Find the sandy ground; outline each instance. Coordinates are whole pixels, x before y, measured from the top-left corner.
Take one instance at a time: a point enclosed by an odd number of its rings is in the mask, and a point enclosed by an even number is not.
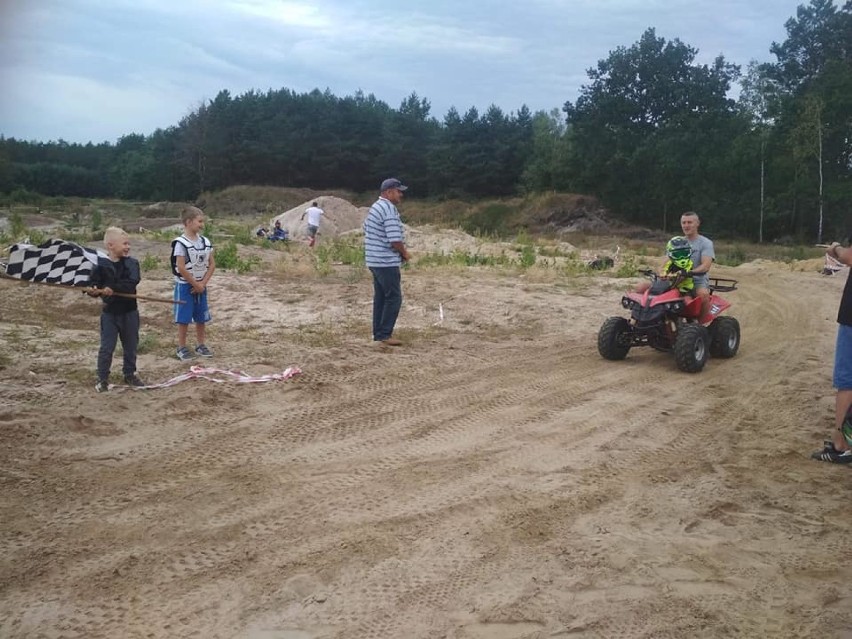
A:
[[[851,469],[811,461],[809,454],[829,432],[834,402],[830,381],[836,313],[843,281],[769,262],[715,270],[717,275],[740,279],[730,312],[742,323],[742,348],[733,360],[711,360],[700,375],[681,374],[668,354],[637,348],[622,362],[604,362],[596,352],[596,330],[607,315],[621,314],[620,296],[631,280],[568,277],[543,268],[524,273],[491,269],[411,268],[403,273],[405,302],[397,328],[405,346],[382,350],[369,342],[370,274],[340,266],[328,277],[272,265],[255,274],[216,273],[211,290],[213,365],[260,375],[299,365],[304,375],[285,382],[241,385],[192,380],[164,390],[93,392],[98,303],[78,294],[1,282],[0,311],[0,637],[93,638],[239,637],[250,639],[438,638],[463,639],[690,637],[852,637],[852,594],[849,589]],[[144,302],[140,375],[157,383],[188,370],[173,357],[170,306]],[[146,274],[140,293],[169,296],[166,269]]]

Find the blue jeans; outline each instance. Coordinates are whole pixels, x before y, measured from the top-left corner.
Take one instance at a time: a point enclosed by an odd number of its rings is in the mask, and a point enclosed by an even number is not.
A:
[[[382,341],[391,338],[402,303],[400,267],[369,267],[373,277],[374,289],[372,330],[374,341]]]
[[[838,329],[836,343],[833,381],[833,385],[838,391],[845,390],[852,390],[852,326],[839,324]]]

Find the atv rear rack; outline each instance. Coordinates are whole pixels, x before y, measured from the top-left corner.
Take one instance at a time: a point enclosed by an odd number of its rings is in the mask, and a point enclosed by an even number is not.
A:
[[[709,277],[708,279],[709,283],[709,287],[711,291],[726,292],[730,292],[736,290],[738,281],[733,279]]]

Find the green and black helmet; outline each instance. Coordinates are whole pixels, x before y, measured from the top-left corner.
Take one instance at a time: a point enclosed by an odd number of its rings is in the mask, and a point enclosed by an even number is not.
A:
[[[675,236],[669,240],[666,246],[666,255],[672,260],[676,262],[680,260],[688,259],[691,255],[692,250],[688,240],[682,236]]]

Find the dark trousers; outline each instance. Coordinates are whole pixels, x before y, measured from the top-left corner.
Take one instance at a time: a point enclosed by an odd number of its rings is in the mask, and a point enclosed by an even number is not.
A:
[[[374,341],[382,341],[391,338],[402,303],[401,278],[399,267],[369,267],[373,276],[374,290],[372,328]]]
[[[105,380],[109,377],[113,355],[116,345],[117,339],[120,339],[123,350],[123,375],[127,377],[135,373],[140,322],[138,310],[134,310],[129,312],[116,314],[103,312],[101,316],[100,331],[100,346],[97,363],[97,374],[99,380]]]

